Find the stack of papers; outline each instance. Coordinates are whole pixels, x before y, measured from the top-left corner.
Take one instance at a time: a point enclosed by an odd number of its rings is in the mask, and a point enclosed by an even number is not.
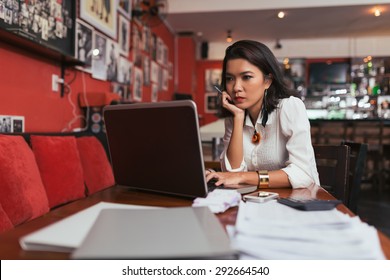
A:
[[[385,259],[380,244],[376,229],[360,221],[359,217],[351,217],[335,209],[326,211],[300,211],[273,201],[264,203],[241,202],[235,228],[230,230],[233,248],[241,252],[242,258],[247,259],[320,259]]]

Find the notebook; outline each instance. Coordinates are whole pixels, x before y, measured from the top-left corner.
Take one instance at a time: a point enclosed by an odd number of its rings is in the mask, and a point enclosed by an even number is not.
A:
[[[200,136],[196,104],[192,100],[166,101],[165,102],[111,105],[104,107],[104,117],[108,143],[114,175],[117,184],[137,189],[194,198],[206,196],[208,192]],[[255,191],[257,187],[252,185],[223,186],[228,189],[235,188],[241,193],[247,193]]]
[[[83,242],[72,254],[72,259],[211,259],[232,259],[237,257],[235,251],[231,249],[229,239],[217,217],[206,207],[175,207],[155,210],[149,209],[106,209],[102,210]]]

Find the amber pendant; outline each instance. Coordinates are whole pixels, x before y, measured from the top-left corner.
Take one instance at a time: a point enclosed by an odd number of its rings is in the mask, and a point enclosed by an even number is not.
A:
[[[253,135],[252,137],[252,141],[255,145],[256,144],[260,143],[261,137],[259,133],[255,130]]]

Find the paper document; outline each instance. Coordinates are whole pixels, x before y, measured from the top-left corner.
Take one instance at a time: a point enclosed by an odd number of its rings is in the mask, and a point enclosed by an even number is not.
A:
[[[102,202],[99,203],[50,225],[25,236],[20,239],[20,245],[25,250],[49,251],[62,252],[71,252],[80,245],[91,228],[102,209],[154,209],[158,207],[154,207],[134,205]]]
[[[240,204],[236,225],[231,235],[232,244],[234,248],[242,253],[244,258],[265,259],[384,259],[376,229],[363,222],[357,217],[352,217],[335,209],[324,211],[300,211],[273,201],[261,204],[248,202]]]

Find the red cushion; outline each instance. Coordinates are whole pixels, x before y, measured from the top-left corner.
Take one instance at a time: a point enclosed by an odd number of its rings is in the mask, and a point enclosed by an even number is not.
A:
[[[115,182],[111,166],[106,154],[104,147],[101,143],[96,137],[92,136],[85,136],[77,138],[77,143],[79,151],[83,169],[84,175],[84,179],[89,193],[91,194],[108,187],[113,186]]]
[[[85,188],[83,178],[83,173],[79,154],[75,137],[71,136],[43,136],[31,135],[31,143],[46,191],[50,208],[81,198],[85,196]]]
[[[5,212],[0,203],[0,233],[12,228],[13,228],[13,224],[12,223]]]
[[[33,156],[30,149],[24,139],[20,136],[10,136],[2,135],[0,138],[0,202],[9,219],[13,225],[18,225],[31,218],[33,213],[31,204],[29,200],[29,195],[32,193],[27,193],[27,188],[34,188],[36,183],[39,182],[39,172],[35,172]]]

